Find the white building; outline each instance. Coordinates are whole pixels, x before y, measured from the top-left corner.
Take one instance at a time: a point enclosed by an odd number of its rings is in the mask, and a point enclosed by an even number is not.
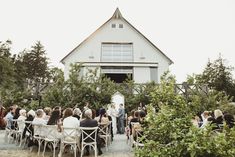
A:
[[[69,76],[70,63],[83,63],[84,67],[82,71],[83,75],[87,72],[86,68],[93,69],[98,67],[98,71],[104,74],[109,77],[113,80],[117,82],[121,82],[127,77],[127,73],[131,75],[133,80],[137,83],[145,83],[151,81],[159,82],[160,76],[169,69],[169,65],[173,63],[171,59],[169,58],[159,49],[140,32],[125,19],[117,8],[112,17],[100,27],[86,39],[75,48],[67,55],[61,60],[65,67],[64,72],[66,80]]]

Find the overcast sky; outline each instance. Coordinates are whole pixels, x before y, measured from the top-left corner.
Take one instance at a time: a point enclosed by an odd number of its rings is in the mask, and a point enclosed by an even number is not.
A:
[[[184,81],[188,74],[197,73],[201,73],[209,58],[213,60],[218,58],[220,52],[223,58],[227,59],[228,65],[235,66],[235,0],[0,0],[0,42],[9,39],[13,41],[13,52],[17,53],[26,48],[30,48],[37,40],[41,41],[45,48],[52,65],[63,67],[59,61],[75,47],[111,17],[118,6],[125,19],[141,32],[170,58],[175,62],[170,66],[170,70],[176,77],[178,82]]]

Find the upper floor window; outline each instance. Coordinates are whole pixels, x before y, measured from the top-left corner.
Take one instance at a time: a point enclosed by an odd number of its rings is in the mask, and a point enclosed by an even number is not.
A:
[[[111,26],[112,28],[116,28],[116,24],[112,24]]]
[[[119,24],[119,28],[123,28],[123,24]]]
[[[101,61],[104,62],[132,62],[133,60],[133,44],[131,43],[102,43]]]

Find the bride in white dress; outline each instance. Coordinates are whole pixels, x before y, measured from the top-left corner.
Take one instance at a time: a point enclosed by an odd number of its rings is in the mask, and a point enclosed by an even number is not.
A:
[[[108,110],[109,117],[110,115],[112,119],[113,135],[114,134],[118,133],[117,132],[117,125],[116,120],[118,115],[118,111],[115,109],[115,105],[113,104],[112,103],[109,109]]]

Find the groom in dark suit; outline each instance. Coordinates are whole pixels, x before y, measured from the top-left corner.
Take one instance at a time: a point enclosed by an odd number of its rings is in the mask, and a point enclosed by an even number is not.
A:
[[[125,116],[125,112],[123,104],[120,104],[119,108],[118,117],[118,131],[116,131],[120,134],[124,134],[124,129],[125,131],[124,124]]]

